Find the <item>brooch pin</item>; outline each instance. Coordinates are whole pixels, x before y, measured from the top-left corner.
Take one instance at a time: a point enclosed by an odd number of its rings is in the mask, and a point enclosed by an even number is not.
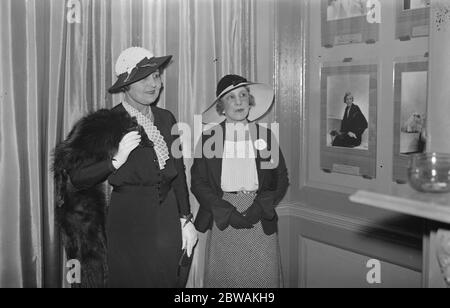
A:
[[[261,139],[259,139],[254,142],[254,144],[255,148],[259,151],[265,150],[267,148],[267,144],[265,140]]]

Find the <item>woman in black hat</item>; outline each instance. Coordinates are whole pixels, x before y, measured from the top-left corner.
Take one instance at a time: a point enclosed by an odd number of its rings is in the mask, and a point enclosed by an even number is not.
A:
[[[278,218],[274,207],[281,201],[288,187],[287,171],[283,156],[271,131],[252,122],[265,115],[273,101],[273,90],[266,85],[248,82],[245,78],[235,75],[227,75],[219,81],[216,92],[217,97],[213,104],[203,115],[203,123],[221,123],[203,134],[191,171],[192,182],[191,189],[201,205],[195,221],[196,228],[201,232],[212,231],[207,243],[207,251],[204,283],[206,287],[226,288],[231,287],[282,287],[280,252],[277,231]]]
[[[56,148],[54,169],[60,205],[58,212],[59,221],[62,228],[66,251],[70,259],[78,259],[81,263],[81,287],[87,287],[180,287],[179,266],[182,255],[190,256],[197,240],[197,233],[192,223],[183,160],[174,158],[170,149],[177,136],[171,136],[171,129],[176,123],[174,116],[168,111],[153,105],[159,97],[162,87],[160,72],[169,63],[171,56],[155,57],[146,49],[134,47],[122,52],[117,61],[116,68],[117,82],[109,89],[110,93],[124,93],[124,101],[111,110],[100,110],[80,120],[75,126],[66,140]],[[107,179],[113,190],[107,212],[104,192],[101,185]]]

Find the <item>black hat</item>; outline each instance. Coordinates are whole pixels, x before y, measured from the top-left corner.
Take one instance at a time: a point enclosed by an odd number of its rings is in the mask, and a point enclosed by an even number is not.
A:
[[[217,86],[216,93],[217,98],[220,98],[229,92],[239,87],[245,86],[249,82],[245,78],[238,75],[225,75],[219,82]]]

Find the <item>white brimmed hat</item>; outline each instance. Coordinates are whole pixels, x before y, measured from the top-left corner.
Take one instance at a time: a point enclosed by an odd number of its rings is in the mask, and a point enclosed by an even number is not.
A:
[[[123,87],[131,84],[145,78],[157,70],[165,67],[171,60],[172,56],[155,57],[150,51],[141,47],[132,47],[123,51],[118,58],[115,67],[115,72],[118,79],[113,86],[110,87],[108,91],[111,93],[116,93],[121,92]]]

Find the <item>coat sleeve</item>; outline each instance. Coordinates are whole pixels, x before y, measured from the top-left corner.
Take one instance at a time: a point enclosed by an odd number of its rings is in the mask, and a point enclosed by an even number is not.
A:
[[[256,198],[254,202],[262,208],[263,212],[263,218],[269,220],[274,219],[275,215],[275,208],[281,201],[285,195],[289,185],[288,173],[284,157],[278,143],[274,144],[279,150],[279,162],[277,167],[273,171],[273,175],[276,180],[276,186],[274,190],[261,191]],[[271,138],[275,138],[273,135]]]
[[[172,183],[173,188],[176,196],[180,217],[188,215],[191,213],[190,206],[189,197],[189,193],[187,185],[186,174],[186,169],[184,163],[183,157],[179,158],[174,158],[175,166],[178,174]],[[177,124],[176,120],[172,113],[168,112],[170,116],[170,123],[171,129]],[[173,135],[173,142],[180,137],[177,135]]]
[[[368,125],[367,121],[364,115],[358,107],[358,111],[356,115],[355,123],[354,132],[357,136],[361,136],[364,132],[367,129]]]
[[[115,170],[114,165],[113,167],[112,162],[110,159],[98,162],[87,162],[83,164],[79,167],[74,168],[69,171],[69,175],[72,185],[76,188],[81,190],[90,188],[95,186],[105,181]]]
[[[63,167],[70,180],[71,184],[78,190],[82,190],[91,188],[105,181],[115,170],[111,160],[112,154],[116,152],[125,126],[128,120],[120,114],[107,109],[101,109],[82,118],[75,124],[65,141],[64,140],[58,148],[59,165]]]
[[[208,179],[207,159],[202,154],[201,158],[195,158],[191,171],[191,190],[199,202],[202,210],[212,214],[213,217],[219,230],[223,230],[228,227],[231,214],[235,211],[235,207],[228,202],[220,198]],[[199,142],[198,146],[202,146],[204,140]],[[198,150],[196,153],[200,153]]]
[[[275,175],[277,179],[277,187],[275,191],[275,195],[274,204],[278,205],[284,197],[286,193],[289,186],[288,172],[283,154],[282,153],[281,148],[279,151],[280,159],[280,161],[278,166],[275,170]]]

